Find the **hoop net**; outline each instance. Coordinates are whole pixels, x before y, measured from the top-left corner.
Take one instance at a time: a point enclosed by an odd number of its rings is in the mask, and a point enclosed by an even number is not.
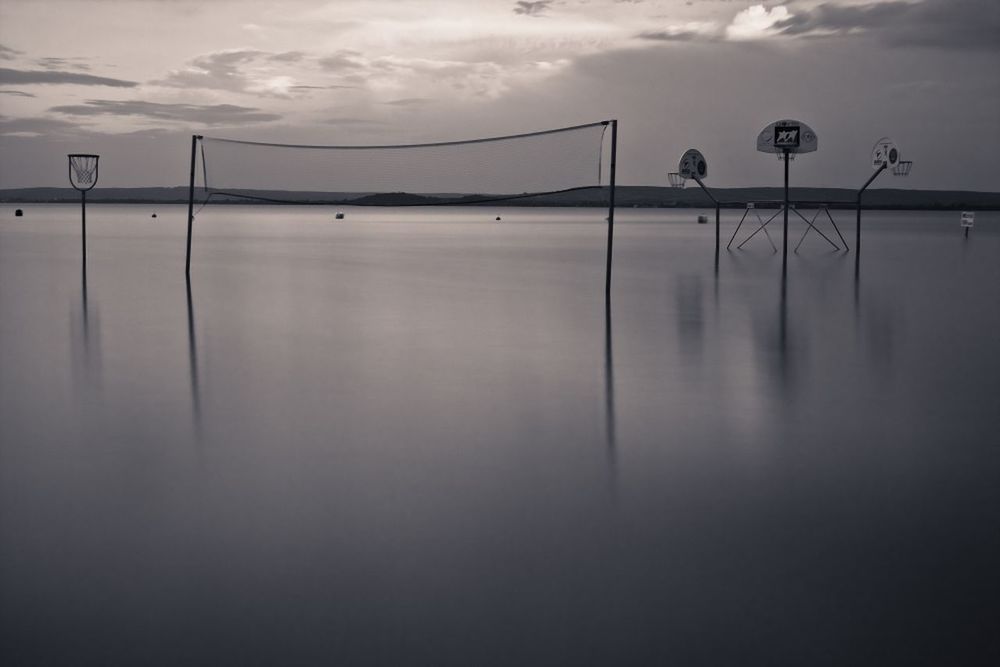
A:
[[[252,142],[206,137],[201,138],[201,163],[204,189],[209,199],[252,200],[275,203],[412,206],[419,205],[466,204],[547,196],[546,203],[558,203],[563,192],[605,188],[608,167],[605,150],[611,135],[606,130],[611,121],[602,122],[518,135],[433,143],[390,145],[300,145]],[[575,196],[571,200],[603,201],[605,197],[601,193]]]
[[[677,172],[671,172],[667,174],[670,187],[675,188],[684,188],[686,179]]]
[[[72,186],[78,190],[88,190],[94,187],[96,183],[98,175],[98,166],[99,156],[90,154],[68,154],[69,162],[69,178]]]
[[[909,176],[912,166],[912,161],[899,161],[893,168],[893,175],[898,176]]]

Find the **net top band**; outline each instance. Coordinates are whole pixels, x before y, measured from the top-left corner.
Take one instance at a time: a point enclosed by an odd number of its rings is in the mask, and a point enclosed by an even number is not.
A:
[[[399,149],[452,146],[493,142],[546,135],[608,125],[615,122],[614,120],[605,120],[591,123],[526,133],[473,139],[437,142],[387,145],[310,145],[260,142],[202,136],[200,140],[205,141],[268,147],[311,149],[349,150],[392,149]]]

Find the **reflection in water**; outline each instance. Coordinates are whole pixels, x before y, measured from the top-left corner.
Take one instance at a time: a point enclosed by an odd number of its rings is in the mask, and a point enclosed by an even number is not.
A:
[[[616,434],[615,411],[614,384],[613,354],[612,347],[612,324],[610,303],[606,303],[605,312],[605,381],[606,439],[609,464],[613,467],[616,461]]]
[[[197,349],[194,318],[194,312],[190,278],[186,282],[187,310],[189,356],[189,369],[192,405],[193,422],[196,436],[200,443],[201,427],[201,407],[198,372]]]
[[[102,383],[100,376],[101,366],[99,317],[96,311],[91,314],[91,305],[88,299],[87,272],[85,261],[82,265],[81,280],[81,300],[82,312],[79,317],[71,316],[70,320],[71,334],[71,352],[73,379],[77,395],[81,397],[89,397],[94,391],[99,391]]]
[[[695,356],[697,362],[701,357],[704,334],[704,321],[702,279],[700,275],[679,276],[675,289],[675,294],[677,317],[677,322],[682,354]]]

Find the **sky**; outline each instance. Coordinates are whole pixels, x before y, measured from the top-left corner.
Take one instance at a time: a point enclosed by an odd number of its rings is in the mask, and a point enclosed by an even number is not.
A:
[[[793,162],[793,184],[854,188],[869,176],[872,145],[888,135],[914,165],[909,179],[882,176],[876,187],[1000,190],[1000,0],[797,0],[764,3],[742,0],[287,0],[0,0],[0,187],[66,186],[66,153],[101,153],[100,187],[172,186],[187,183],[191,134],[288,143],[327,144],[411,143],[521,133],[614,118],[619,120],[618,181],[625,184],[664,185],[686,148],[698,148],[708,157],[710,186],[780,185],[781,170],[775,157],[754,151],[757,133],[771,121],[789,117],[806,122],[819,136],[819,150]]]

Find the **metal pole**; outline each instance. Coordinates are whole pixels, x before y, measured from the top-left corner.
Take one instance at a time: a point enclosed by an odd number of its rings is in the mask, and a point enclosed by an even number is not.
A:
[[[715,205],[715,251],[716,257],[718,257],[720,245],[720,204],[710,191],[697,176],[693,176],[693,178]]]
[[[610,189],[607,236],[606,279],[606,290],[605,288],[606,301],[610,301],[612,261],[615,196],[616,170],[617,135],[617,120],[611,120],[612,133],[611,136],[611,157],[610,162],[609,185]]]
[[[82,258],[84,269],[86,271],[86,257],[87,253],[86,246],[86,191],[81,189],[82,234]]]
[[[855,248],[856,258],[860,255],[861,233],[861,202],[862,194],[878,175],[887,168],[887,164],[883,162],[880,166],[869,178],[857,192],[856,199],[856,241]]]
[[[720,206],[718,202],[716,202],[715,213],[715,246],[716,268],[717,266],[720,249]]]
[[[202,138],[200,135],[193,135],[191,145],[191,158],[190,169],[188,219],[187,232],[185,273],[188,279],[190,276],[190,270],[191,250],[193,219],[194,215],[193,210],[195,181],[196,161],[197,141]]]
[[[786,148],[783,152],[784,164],[784,211],[783,234],[783,257],[782,272],[783,278],[787,270],[788,211],[789,207],[789,161],[790,153]]]

